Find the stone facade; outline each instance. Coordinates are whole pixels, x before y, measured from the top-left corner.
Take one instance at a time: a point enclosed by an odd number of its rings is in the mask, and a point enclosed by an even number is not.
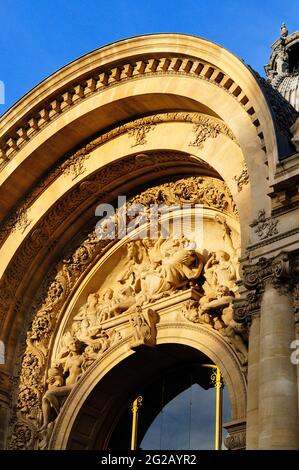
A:
[[[118,393],[128,396],[138,387],[138,380],[149,380],[158,365],[146,359],[148,353],[170,343],[189,347],[208,357],[219,368],[230,395],[232,420],[225,425],[229,433],[225,445],[230,449],[298,449],[299,367],[291,361],[292,345],[298,335],[299,231],[298,176],[299,155],[296,151],[296,109],[285,104],[274,83],[272,88],[232,54],[207,41],[186,35],[161,34],[130,39],[95,51],[60,70],[19,102],[0,119],[0,151],[1,231],[0,338],[5,344],[5,364],[0,365],[0,448],[14,449],[107,448],[107,437],[119,414]],[[172,210],[157,218],[158,237],[150,237],[147,217],[154,203]],[[173,236],[180,215],[201,219],[200,229]],[[115,207],[114,215],[99,229],[96,208],[101,203]],[[288,42],[288,35],[282,36],[267,69],[273,81],[281,47]],[[118,232],[131,227],[121,239],[101,236],[112,223]],[[137,224],[129,211],[135,204],[144,205]],[[118,195],[127,195],[125,215],[117,206]],[[162,224],[167,220],[168,236],[162,236]],[[116,374],[127,377],[126,384],[120,385]]]

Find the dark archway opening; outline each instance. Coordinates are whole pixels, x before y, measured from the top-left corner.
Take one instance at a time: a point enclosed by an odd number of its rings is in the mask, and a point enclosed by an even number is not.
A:
[[[213,412],[215,404],[215,392],[210,383],[210,371],[200,366],[212,362],[208,357],[197,349],[184,345],[168,343],[151,348],[145,347],[140,349],[126,359],[122,361],[107,373],[86,399],[77,416],[67,445],[67,449],[109,449],[126,450],[130,449],[132,422],[131,404],[138,395],[144,395],[144,403],[140,417],[138,435],[138,447],[147,447],[142,441],[153,423],[159,416],[161,410],[183,393],[188,393],[189,387],[199,387],[203,392],[212,394],[209,404],[211,411],[209,424],[214,435],[214,423]],[[203,424],[198,419],[196,423],[197,428],[206,431]],[[164,394],[163,403],[161,399],[161,390],[164,385]],[[213,448],[213,437],[209,446]],[[182,408],[182,417],[185,413]],[[229,416],[223,417],[229,420]]]
[[[139,393],[142,397],[142,404],[139,408],[138,419],[138,449],[155,450],[214,449],[215,417],[215,391],[211,381],[211,370],[202,367],[202,362],[194,361],[194,357],[187,363],[181,363],[164,371],[146,386],[139,388]],[[132,401],[129,401],[109,441],[108,450],[130,450],[132,423]],[[224,417],[227,421],[230,416],[230,406],[226,392],[224,398]],[[207,357],[204,363],[211,363]]]

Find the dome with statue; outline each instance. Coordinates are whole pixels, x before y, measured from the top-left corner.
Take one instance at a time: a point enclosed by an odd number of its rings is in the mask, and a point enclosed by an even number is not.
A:
[[[280,36],[272,45],[272,53],[269,62],[265,67],[265,70],[272,86],[299,112],[299,31],[289,34],[284,22],[281,27]]]

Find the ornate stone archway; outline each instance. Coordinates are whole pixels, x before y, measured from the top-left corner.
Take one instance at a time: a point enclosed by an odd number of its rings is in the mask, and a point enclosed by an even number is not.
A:
[[[131,197],[128,204],[143,202],[147,206],[154,202],[169,204],[187,202],[194,205],[194,211],[198,203],[203,226],[198,242],[201,252],[184,248],[187,238],[183,243],[169,240],[157,238],[155,244],[159,248],[149,247],[142,240],[132,241],[125,239],[118,242],[97,239],[93,230],[68,258],[64,259],[56,269],[54,278],[41,293],[42,297],[34,308],[35,312],[32,325],[27,334],[27,348],[22,362],[21,377],[16,413],[17,420],[12,437],[12,447],[18,445],[18,431],[25,428],[32,436],[27,442],[29,446],[44,448],[46,437],[42,428],[46,425],[47,432],[53,429],[53,422],[45,417],[41,396],[47,397],[47,383],[51,391],[53,383],[63,387],[57,391],[59,396],[68,385],[61,376],[60,383],[55,382],[60,366],[68,354],[70,341],[79,341],[84,350],[84,362],[83,371],[87,371],[94,360],[127,336],[131,337],[130,328],[138,323],[138,318],[143,318],[145,327],[155,328],[156,320],[152,326],[152,313],[167,310],[163,303],[172,305],[172,326],[183,319],[187,322],[206,325],[206,334],[212,331],[231,353],[239,355],[239,373],[244,379],[242,368],[246,363],[246,348],[242,334],[236,330],[237,326],[232,319],[231,303],[234,297],[239,242],[239,224],[235,204],[226,185],[216,174],[212,168],[191,158],[192,175],[199,171],[202,176],[188,176],[179,179],[171,165],[171,175],[167,182],[142,191]],[[226,272],[222,281],[209,280],[202,273],[203,267],[212,252],[218,253],[225,257],[214,261],[214,265]],[[164,163],[180,164],[182,159],[186,168],[187,157],[164,152],[160,157]],[[97,320],[91,320],[87,313],[91,296],[99,298]],[[144,344],[154,345],[157,338],[137,338],[137,346]],[[144,283],[154,267],[154,274],[158,268],[163,271],[152,281]],[[107,287],[112,287],[114,292],[113,300],[106,299]],[[152,163],[153,157],[138,154],[138,159]],[[200,263],[199,268],[193,267],[193,256],[199,257]],[[129,246],[133,243],[139,251],[134,257]],[[157,302],[146,307],[148,302],[156,298]],[[243,388],[241,402],[246,402]],[[218,287],[224,289],[219,294],[215,291]],[[177,260],[175,253],[181,250],[181,254]],[[169,278],[169,284],[163,282],[163,278]],[[174,225],[175,210],[171,215]],[[196,283],[201,279],[202,288]],[[195,288],[190,287],[193,278]],[[159,285],[154,287],[158,276]],[[240,419],[239,412],[233,411]],[[83,326],[87,320],[87,330]],[[141,314],[144,304],[146,310]],[[142,282],[138,288],[136,282]],[[69,388],[63,398],[70,392]],[[142,270],[147,277],[143,277]]]
[[[6,364],[1,372],[0,392],[3,442],[12,448],[41,448],[41,439],[37,435],[42,424],[42,399],[47,389],[47,374],[69,322],[87,300],[88,293],[96,293],[97,268],[116,248],[115,244],[95,238],[95,206],[101,202],[114,202],[120,193],[136,197],[149,188],[167,184],[172,187],[179,179],[192,181],[198,198],[196,202],[203,205],[207,220],[213,220],[219,230],[227,224],[226,242],[218,232],[219,243],[206,248],[205,264],[212,252],[223,250],[232,259],[231,245],[228,240],[231,233],[235,251],[233,265],[237,266],[237,254],[241,256],[241,263],[279,252],[284,231],[288,250],[297,250],[295,217],[286,213],[282,223],[277,217],[285,209],[275,192],[271,194],[274,210],[271,219],[271,206],[268,195],[281,177],[279,162],[290,151],[285,129],[292,119],[292,112],[284,119],[274,114],[266,84],[231,53],[205,40],[183,35],[162,34],[131,39],[100,49],[74,62],[49,78],[21,100],[0,120],[1,192],[2,196],[1,215],[4,219],[0,234],[1,277],[0,296],[0,314],[1,336],[6,346]],[[259,330],[253,325],[253,358],[249,364],[251,388],[249,410],[250,447],[259,447],[253,434],[257,434],[259,409],[255,341],[260,342]],[[220,321],[219,329],[205,326],[235,358],[230,373],[223,364],[223,374],[237,374],[240,385],[244,379],[237,343],[226,335]],[[234,291],[234,297],[241,296],[236,318],[251,324],[253,310],[259,310],[259,301],[249,297],[243,305],[246,290],[253,287],[239,282],[239,292]],[[202,332],[199,300],[192,297],[191,286],[183,285],[191,297],[184,300],[196,303],[188,307],[195,331]],[[242,410],[234,415],[236,419],[244,419],[245,392],[242,388]],[[225,308],[223,304],[214,319],[220,318]],[[205,279],[203,270],[199,286],[203,287]],[[236,326],[230,335],[238,335]],[[179,335],[172,341],[181,342]],[[293,434],[292,446],[296,446]]]

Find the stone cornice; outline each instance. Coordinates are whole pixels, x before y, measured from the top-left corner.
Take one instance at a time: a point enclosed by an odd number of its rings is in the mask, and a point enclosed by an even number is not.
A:
[[[21,122],[17,122],[5,131],[0,138],[0,164],[3,168],[6,163],[38,133],[51,122],[72,107],[93,95],[101,92],[108,87],[116,86],[129,80],[153,76],[187,76],[205,80],[222,89],[238,101],[250,118],[260,139],[262,148],[265,147],[263,132],[255,109],[239,84],[222,70],[214,65],[191,56],[187,57],[168,53],[167,55],[157,54],[143,55],[141,60],[122,61],[116,66],[108,64],[92,71],[92,74],[61,88],[38,106],[32,108],[32,111],[26,114]]]

